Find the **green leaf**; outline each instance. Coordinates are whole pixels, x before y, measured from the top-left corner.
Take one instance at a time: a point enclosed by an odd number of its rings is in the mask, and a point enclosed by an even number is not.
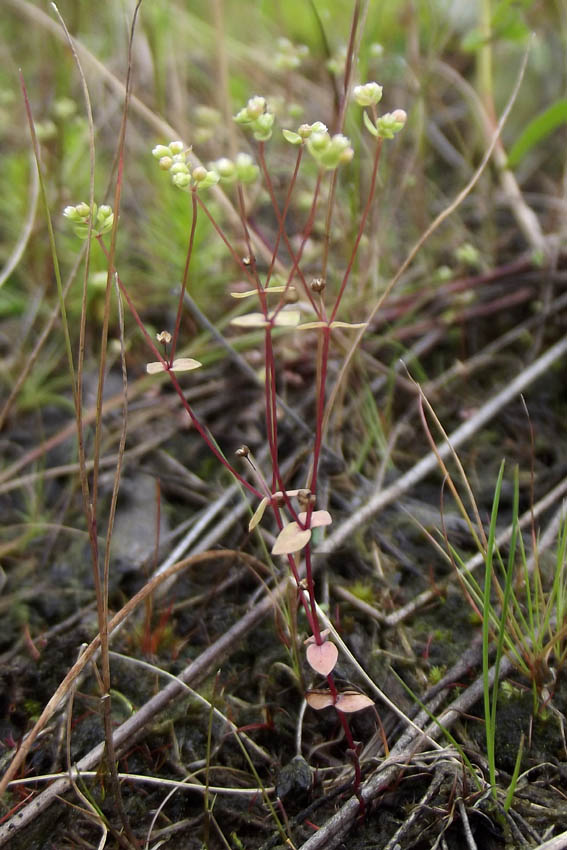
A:
[[[368,130],[373,136],[378,137],[378,132],[376,127],[369,116],[366,110],[363,113],[363,121],[365,126]]]
[[[282,133],[284,137],[289,143],[294,145],[298,145],[302,143],[302,137],[297,133],[293,131],[286,129],[282,129]]]
[[[508,168],[514,169],[529,151],[563,124],[567,124],[567,99],[559,99],[532,120],[520,135],[512,147],[508,155]]]

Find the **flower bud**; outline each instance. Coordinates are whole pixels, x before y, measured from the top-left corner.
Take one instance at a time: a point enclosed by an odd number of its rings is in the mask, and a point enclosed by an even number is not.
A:
[[[390,139],[403,128],[407,120],[407,113],[402,109],[398,109],[391,113],[387,113],[377,119],[376,128],[379,136],[385,139]]]
[[[235,164],[228,157],[223,157],[210,164],[211,169],[215,170],[221,179],[226,182],[232,182],[237,178]]]
[[[202,166],[196,166],[192,172],[192,177],[197,183],[204,181],[207,177],[208,171]]]
[[[250,98],[247,104],[246,109],[247,114],[250,121],[253,121],[259,117],[264,111],[266,106],[266,102],[264,97],[259,96],[255,96]]]
[[[88,218],[91,212],[90,206],[85,202],[80,202],[75,208],[77,213],[80,218]],[[95,204],[93,212],[96,213],[96,206]]]
[[[313,132],[309,137],[309,149],[314,154],[322,152],[328,148],[331,142],[329,134],[326,132]]]
[[[236,176],[242,183],[250,183],[255,181],[259,174],[259,169],[250,155],[246,153],[238,153],[235,159]]]
[[[179,141],[174,141],[169,144],[169,150],[172,155],[179,154],[183,153],[185,150],[185,146],[183,142],[178,140]]]
[[[166,171],[170,169],[173,164],[173,159],[169,156],[164,156],[159,159],[159,168]]]
[[[355,86],[353,90],[353,95],[356,102],[359,106],[365,107],[378,104],[382,98],[383,91],[382,87],[375,82],[368,82],[367,84]]]
[[[75,206],[70,205],[65,207],[63,211],[63,216],[69,220],[73,222],[80,221],[82,218],[78,212]]]
[[[175,186],[179,188],[185,188],[191,185],[191,175],[187,172],[181,172],[173,174],[172,181]]]
[[[273,113],[263,112],[253,123],[253,134],[256,139],[260,141],[268,141],[272,134],[272,128],[275,117]]]
[[[221,176],[214,170],[207,170],[202,166],[198,166],[193,169],[192,177],[199,189],[205,189],[219,182]]]
[[[170,148],[164,145],[158,145],[152,150],[152,154],[156,159],[160,159],[163,157],[171,157],[171,152]]]
[[[174,162],[170,169],[170,173],[173,175],[181,173],[189,174],[189,170],[187,164],[184,162]]]

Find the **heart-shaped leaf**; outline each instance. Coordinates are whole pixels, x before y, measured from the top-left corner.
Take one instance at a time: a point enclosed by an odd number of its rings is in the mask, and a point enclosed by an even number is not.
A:
[[[306,654],[308,662],[314,671],[323,676],[327,676],[335,667],[338,657],[338,651],[336,646],[329,641],[326,641],[319,645],[312,643],[307,647]]]
[[[306,700],[309,706],[317,711],[334,705],[336,709],[346,713],[353,713],[373,706],[374,702],[367,696],[359,692],[352,690],[346,691],[337,695],[336,704],[333,700],[333,697],[330,691],[325,689],[314,689],[306,692]]]
[[[309,541],[311,537],[311,529],[302,530],[296,522],[291,522],[281,530],[272,548],[272,554],[276,555],[283,554],[290,554],[301,550]]]
[[[345,713],[353,713],[364,709],[373,706],[374,704],[373,700],[361,693],[356,691],[348,691],[338,694],[335,706],[337,709]]]
[[[328,511],[324,510],[313,511],[311,515],[310,526],[312,528],[328,525],[332,523],[332,518]],[[307,516],[307,512],[300,512],[298,515],[298,521],[304,524]]]
[[[321,710],[334,704],[331,692],[327,690],[311,690],[306,692],[306,701],[310,707],[316,710]]]

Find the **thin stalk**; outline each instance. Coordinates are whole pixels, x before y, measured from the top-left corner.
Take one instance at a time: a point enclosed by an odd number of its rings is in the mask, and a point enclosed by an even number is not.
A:
[[[258,150],[258,156],[263,176],[278,223],[278,231],[270,265],[266,277],[266,289],[270,281],[277,258],[277,254],[280,240],[283,238],[291,260],[295,262],[295,253],[285,229],[285,221],[303,154],[303,145],[299,148],[294,169],[281,213],[276,199],[272,181],[266,163],[264,153],[264,143],[260,143]],[[304,293],[310,302],[315,313],[319,316],[318,308],[301,268],[297,264],[294,269],[301,281],[304,289]],[[291,281],[293,276],[288,276],[286,291]]]
[[[251,272],[249,268],[243,261],[226,236],[223,230],[218,224],[208,209],[201,196],[197,193],[197,202],[205,214],[215,230],[229,251],[232,257],[240,269],[249,280],[252,286],[257,286],[257,280]]]
[[[310,211],[307,222],[303,230],[302,239],[299,249],[293,261],[292,267],[288,275],[287,283],[289,284],[293,279],[294,275],[298,272],[299,266],[305,246],[313,228],[322,178],[321,170],[318,175],[315,187],[313,194],[313,198]],[[284,299],[282,298],[272,316],[274,319],[284,306]],[[319,315],[319,311],[315,308],[317,315]]]
[[[359,226],[349,261],[335,303],[330,319],[331,322],[335,320],[343,295],[351,273],[366,223],[367,218],[373,201],[376,185],[378,167],[382,148],[382,139],[380,138],[377,143],[375,151],[369,191],[366,203],[359,221]]]
[[[197,215],[198,209],[195,189],[191,193],[192,218],[187,252],[182,281],[174,332],[171,344],[170,357],[170,362],[173,362],[175,355],[179,334],[185,294],[187,287],[190,261],[192,256],[197,220]]]
[[[499,502],[504,470],[504,462],[501,463],[499,474],[494,495],[485,561],[485,572],[482,634],[483,688],[486,746],[490,783],[493,795],[497,796],[496,779],[495,752],[495,710],[494,701],[496,696],[493,692],[491,701],[489,649],[490,651],[490,625],[492,608],[491,601],[491,586],[493,570],[493,558]],[[497,669],[495,665],[494,683],[496,687],[498,682]],[[504,625],[501,621],[501,631]]]
[[[175,375],[170,368],[170,364],[165,360],[146,329],[143,322],[136,309],[129,294],[118,273],[116,271],[116,281],[134,319],[153,355],[160,361],[194,426],[210,450],[230,473],[235,478],[250,492],[258,498],[263,498],[262,494],[239,474],[214,444],[206,430],[199,420],[189,404]],[[99,242],[106,254],[106,249],[100,237]]]

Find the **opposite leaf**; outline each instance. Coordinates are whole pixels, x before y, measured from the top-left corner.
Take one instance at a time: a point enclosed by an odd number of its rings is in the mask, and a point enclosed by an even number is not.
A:
[[[262,519],[266,508],[269,503],[270,499],[264,497],[261,501],[249,522],[248,530],[251,531],[255,528]]]
[[[146,364],[146,370],[148,374],[156,374],[165,371],[170,371],[177,372],[194,370],[202,366],[200,362],[191,358],[177,358],[169,367],[169,368],[160,361],[151,362]]]
[[[336,709],[341,711],[344,713],[353,713],[370,707],[374,705],[374,701],[362,693],[355,691],[347,691],[338,695],[335,705]]]
[[[310,520],[310,528],[328,525],[332,523],[332,518],[328,511],[324,510],[318,510],[312,512]],[[307,512],[300,512],[298,515],[298,519],[302,524],[305,523],[307,516]]]
[[[312,643],[308,645],[306,652],[307,661],[316,672],[323,676],[327,676],[334,668],[338,659],[338,651],[336,646],[328,640],[320,645]]]
[[[368,696],[356,691],[348,691],[338,694],[336,702],[333,701],[333,697],[330,691],[326,690],[311,690],[306,693],[306,700],[309,706],[316,710],[321,710],[328,707],[333,706],[344,713],[353,713],[373,706],[374,702]]]
[[[311,537],[311,529],[302,530],[296,522],[291,522],[281,530],[272,548],[272,554],[276,555],[283,554],[291,554],[301,550],[309,541]]]

